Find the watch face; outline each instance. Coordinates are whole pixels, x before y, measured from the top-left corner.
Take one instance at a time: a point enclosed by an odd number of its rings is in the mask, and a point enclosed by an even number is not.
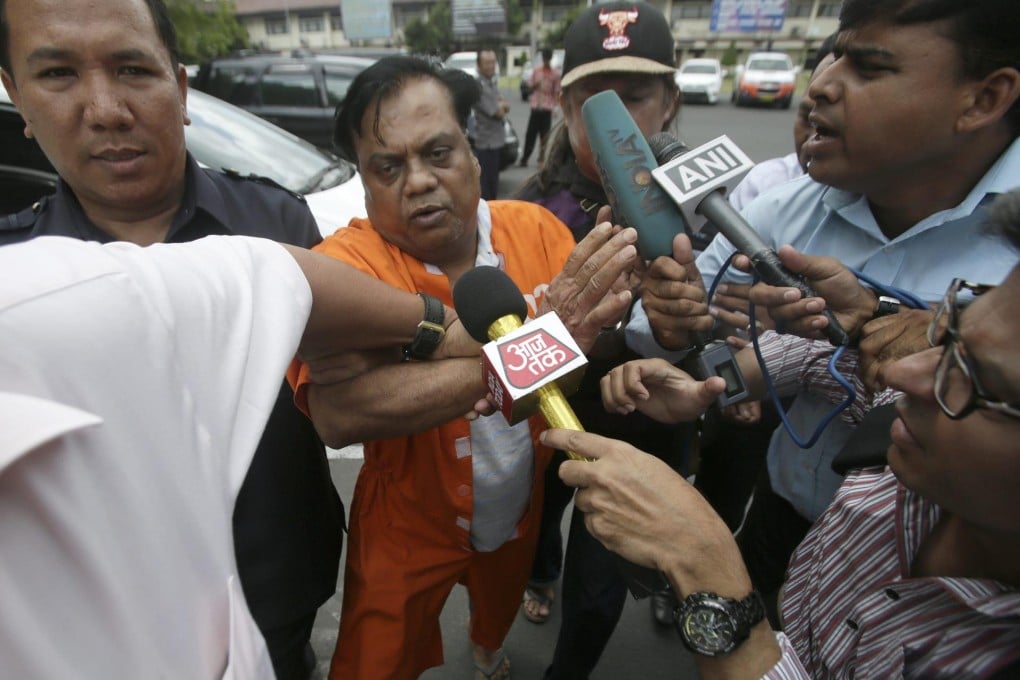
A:
[[[707,655],[716,655],[724,653],[732,649],[735,643],[736,633],[735,621],[728,611],[722,606],[713,602],[702,602],[691,609],[683,618],[681,625],[681,631],[686,642],[697,652]]]

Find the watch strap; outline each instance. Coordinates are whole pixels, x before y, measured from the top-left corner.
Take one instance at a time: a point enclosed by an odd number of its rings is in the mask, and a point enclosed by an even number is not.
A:
[[[423,319],[418,325],[416,335],[411,343],[403,347],[404,356],[405,360],[418,359],[426,359],[432,355],[442,340],[445,334],[443,323],[445,316],[445,310],[441,301],[433,296],[419,292],[419,297],[424,301],[424,310]]]

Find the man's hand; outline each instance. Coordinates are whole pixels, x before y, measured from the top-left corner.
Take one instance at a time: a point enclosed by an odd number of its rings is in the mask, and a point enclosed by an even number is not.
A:
[[[561,272],[554,278],[542,299],[539,314],[554,310],[583,351],[587,353],[593,346],[601,329],[618,322],[630,305],[632,293],[622,281],[637,257],[636,242],[638,233],[632,228],[623,229],[614,235],[612,225],[605,221],[597,225],[572,251]]]
[[[543,443],[557,449],[574,451],[593,461],[565,461],[558,472],[564,482],[579,489],[574,499],[576,507],[585,514],[585,523],[590,532],[610,550],[635,563],[677,575],[679,582],[698,589],[746,594],[751,588],[739,552],[729,530],[700,493],[662,461],[623,442],[588,433],[551,429],[542,434]]]
[[[886,387],[883,373],[889,365],[902,358],[928,349],[927,330],[934,313],[932,310],[901,309],[899,313],[872,320],[863,327],[859,347],[859,374],[866,387],[874,392],[880,391]]]
[[[309,381],[321,385],[340,383],[384,365],[399,363],[402,359],[402,351],[398,348],[392,347],[369,350],[361,350],[341,352],[330,355],[317,357],[307,362]]]
[[[637,410],[660,422],[675,423],[694,420],[707,410],[719,395],[725,391],[725,379],[715,376],[701,382],[662,359],[642,359],[628,362],[614,368],[602,378],[600,383],[604,405],[607,411],[624,414]]]
[[[685,349],[692,344],[690,335],[692,331],[711,331],[714,325],[705,300],[705,289],[700,273],[695,265],[693,251],[689,238],[684,233],[675,237],[673,243],[673,257],[659,257],[652,261],[646,272],[642,287],[642,302],[655,340],[663,348],[673,350]]]
[[[824,338],[821,330],[828,325],[828,320],[820,313],[828,306],[849,336],[856,337],[864,323],[871,319],[877,302],[877,297],[869,288],[862,286],[851,271],[834,258],[805,255],[786,244],[777,251],[781,262],[793,273],[802,275],[820,297],[804,298],[797,288],[774,287],[760,282],[752,288],[749,296],[752,303],[767,307],[770,315],[784,331],[812,339]],[[734,259],[734,266],[744,271],[751,271],[750,262],[746,256],[741,255]]]

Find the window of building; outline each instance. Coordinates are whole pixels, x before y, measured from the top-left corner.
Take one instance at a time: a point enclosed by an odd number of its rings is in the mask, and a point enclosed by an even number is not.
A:
[[[325,23],[322,16],[315,16],[311,17],[299,17],[299,31],[302,33],[312,33],[323,32],[325,29]]]
[[[339,14],[330,14],[330,26],[332,31],[342,31],[343,27],[342,16]]]
[[[278,18],[265,18],[265,30],[268,35],[277,35],[290,33],[286,17],[282,17]]]

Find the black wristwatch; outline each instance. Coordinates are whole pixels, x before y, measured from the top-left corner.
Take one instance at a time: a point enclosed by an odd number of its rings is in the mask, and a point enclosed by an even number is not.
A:
[[[436,349],[445,335],[445,330],[443,323],[445,316],[445,311],[442,302],[433,296],[418,292],[425,306],[423,319],[418,325],[415,337],[411,343],[403,347],[404,360],[419,359],[427,359]]]
[[[688,596],[674,611],[674,621],[684,645],[693,653],[713,657],[729,654],[748,638],[752,628],[765,618],[764,603],[758,591],[753,591],[750,595],[739,601],[709,592],[697,592]]]
[[[890,315],[896,314],[900,311],[901,301],[894,297],[881,295],[878,299],[872,318],[875,319]]]

